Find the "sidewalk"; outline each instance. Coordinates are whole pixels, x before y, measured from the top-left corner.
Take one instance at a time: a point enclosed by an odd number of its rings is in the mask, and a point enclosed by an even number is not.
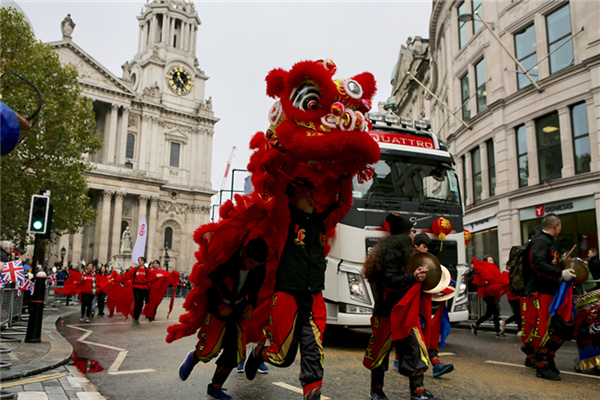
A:
[[[1,361],[10,363],[11,367],[0,369],[0,377],[1,399],[38,400],[46,399],[59,400],[77,399],[82,400],[103,399],[95,386],[74,366],[68,366],[73,354],[73,346],[57,331],[56,324],[63,315],[68,315],[78,311],[77,306],[61,306],[53,308],[49,307],[44,309],[41,338],[41,343],[24,343],[25,330],[22,335],[11,336],[22,340],[16,341],[1,340],[1,347],[12,351],[1,354]],[[2,330],[3,335],[11,330]],[[25,329],[28,325],[22,325]]]

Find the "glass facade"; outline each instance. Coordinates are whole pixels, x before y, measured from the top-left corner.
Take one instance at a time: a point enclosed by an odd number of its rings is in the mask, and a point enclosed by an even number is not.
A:
[[[471,117],[470,91],[469,88],[469,75],[467,72],[461,79],[461,88],[462,110],[462,116],[465,121],[468,121]]]
[[[537,66],[535,66],[537,62],[536,43],[534,26],[533,24],[518,33],[514,35],[515,43],[515,56],[527,71],[534,81],[538,81],[539,77]],[[528,79],[517,66],[515,66],[517,70],[518,88],[519,89],[526,87],[532,83]]]
[[[473,184],[473,202],[481,201],[482,197],[482,181],[481,166],[480,151],[479,146],[471,151],[472,180]]]
[[[540,182],[545,182],[554,179],[561,178],[562,162],[562,154],[560,142],[560,138],[559,117],[558,112],[554,112],[535,121],[536,129],[537,147]]]
[[[489,191],[489,196],[495,196],[496,180],[495,160],[494,145],[493,140],[489,139],[486,143],[488,167]]]
[[[467,22],[464,22],[458,21],[459,33],[459,49],[463,49],[461,48],[466,44],[467,40]],[[458,15],[459,16],[462,14],[466,14],[466,3],[464,2],[459,5],[457,9]]]
[[[524,124],[516,128],[517,156],[518,167],[519,187],[523,187],[528,186],[529,171],[528,158],[527,142],[526,129]]]
[[[483,18],[481,9],[482,1],[480,0],[472,0],[471,5],[472,5],[472,9],[473,15],[477,10],[479,17],[475,16],[473,20],[473,33],[477,33],[482,26],[483,25],[480,19],[481,18]]]
[[[586,103],[583,102],[571,107],[571,119],[573,138],[573,142],[575,166],[575,171],[577,174],[581,173],[590,172],[590,167],[591,159],[589,133]]]
[[[487,99],[486,82],[485,63],[485,59],[481,59],[475,66],[476,91],[477,107],[477,113],[484,111],[487,107]]]
[[[180,147],[181,147],[180,143],[175,142],[171,142],[170,151],[170,160],[169,165],[172,167],[178,168],[179,167],[180,155]]]
[[[547,16],[546,19],[548,42],[548,50],[550,66],[550,74],[554,73],[574,64],[573,47],[571,37],[571,24],[569,4],[566,5]]]

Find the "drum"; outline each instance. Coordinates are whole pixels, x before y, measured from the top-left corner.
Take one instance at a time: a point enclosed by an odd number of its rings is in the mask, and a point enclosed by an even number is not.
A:
[[[580,370],[584,370],[600,366],[600,289],[579,296],[574,299],[576,309],[575,322],[575,337],[579,353],[580,360],[576,369]]]
[[[587,268],[584,263],[576,259],[569,259],[563,260],[558,265],[563,269],[574,269],[576,276],[573,283],[579,284],[584,282],[588,279],[589,273]]]

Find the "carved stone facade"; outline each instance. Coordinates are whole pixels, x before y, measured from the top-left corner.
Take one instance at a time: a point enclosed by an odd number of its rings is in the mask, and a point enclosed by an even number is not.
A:
[[[204,93],[207,76],[199,69],[195,51],[196,36],[200,21],[192,3],[181,0],[153,0],[144,5],[139,21],[139,45],[137,54],[123,65],[123,78],[117,77],[76,44],[71,36],[77,36],[72,29],[65,35],[63,20],[63,40],[51,44],[63,63],[73,64],[79,72],[79,81],[84,95],[92,100],[96,118],[97,133],[104,143],[102,149],[89,157],[96,167],[88,176],[90,202],[97,212],[96,221],[76,235],[62,237],[56,247],[67,249],[66,261],[96,260],[100,263],[115,262],[115,267],[124,269],[132,265],[120,254],[122,233],[129,227],[134,245],[141,217],[146,218],[148,228],[146,260],[159,259],[164,268],[165,243],[169,245],[170,268],[188,274],[195,262],[194,253],[197,249],[191,235],[197,227],[209,221],[211,195],[211,157],[214,126],[218,120],[212,112],[211,98],[206,99]]]

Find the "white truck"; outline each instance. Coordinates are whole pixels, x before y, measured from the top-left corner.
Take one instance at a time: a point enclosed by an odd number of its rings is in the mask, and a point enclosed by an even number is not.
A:
[[[327,323],[331,325],[350,326],[369,326],[374,304],[374,299],[369,285],[360,274],[366,255],[378,240],[387,235],[383,227],[385,217],[393,211],[412,220],[418,232],[426,232],[433,241],[429,251],[439,259],[440,263],[448,268],[455,282],[456,296],[447,302],[450,322],[466,321],[468,317],[467,274],[463,221],[463,211],[457,176],[453,168],[454,160],[444,144],[429,129],[427,121],[414,121],[388,114],[369,113],[368,117],[374,125],[370,135],[378,142],[381,149],[381,159],[375,166],[374,179],[362,184],[354,180],[353,193],[353,206],[344,219],[337,225],[335,235],[330,241],[331,249],[328,255],[324,296],[327,307]],[[432,223],[442,216],[452,223],[452,231],[442,242],[432,231]]]

